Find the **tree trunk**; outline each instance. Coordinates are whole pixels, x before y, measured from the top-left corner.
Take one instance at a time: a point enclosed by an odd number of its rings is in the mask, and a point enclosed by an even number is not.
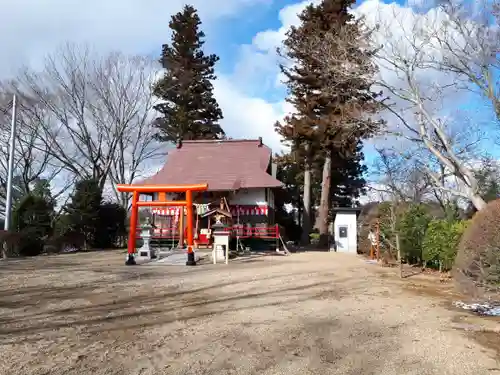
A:
[[[2,245],[2,259],[7,259],[8,257],[8,245],[7,241],[4,241]]]
[[[470,199],[473,205],[476,209],[478,212],[486,206],[486,203],[482,197],[478,195],[472,195]]]
[[[396,242],[397,254],[399,265],[399,277],[402,278],[403,278],[403,265],[402,261],[400,245],[400,241],[399,234],[396,233],[396,237],[395,238]]]
[[[310,242],[311,222],[311,197],[312,193],[311,178],[311,163],[310,158],[308,154],[310,149],[310,145],[306,145],[306,158],[304,174],[304,191],[303,195],[302,226],[302,244],[307,246]]]
[[[323,249],[328,248],[329,244],[329,224],[328,220],[329,216],[330,202],[331,180],[332,164],[331,153],[327,152],[324,163],[322,175],[322,186],[319,209],[318,210],[318,218],[319,224],[318,226],[320,235],[319,242],[319,247]]]
[[[396,211],[397,201],[396,201],[393,196],[390,207],[391,225],[391,229],[392,231],[395,235],[395,244],[397,253],[397,257],[399,264],[399,274],[400,278],[403,278],[403,264],[401,251],[400,244],[400,238],[399,234],[397,230],[397,218]]]
[[[301,197],[299,192],[296,203],[297,207],[297,223],[301,228],[302,226],[302,202]]]

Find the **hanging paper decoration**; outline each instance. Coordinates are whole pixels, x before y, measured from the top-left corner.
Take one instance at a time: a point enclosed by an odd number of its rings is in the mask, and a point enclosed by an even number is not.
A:
[[[209,211],[209,204],[195,204],[197,214],[200,215],[202,215]]]
[[[180,214],[181,207],[170,207],[165,209],[153,208],[152,210],[153,214],[164,216],[179,216]],[[184,214],[187,214],[186,209],[184,206]]]
[[[230,211],[233,217],[240,216],[267,216],[269,211],[268,206],[266,205],[230,205]],[[177,217],[180,216],[180,207],[169,207],[167,208],[153,208],[152,212],[157,215],[166,216],[173,216]],[[203,204],[196,205],[196,210],[198,215],[205,213],[209,210],[209,205]],[[186,209],[184,206],[184,214],[186,214]]]
[[[240,216],[261,216],[268,215],[268,206],[260,205],[233,205],[235,206],[230,206],[231,213],[233,217]]]

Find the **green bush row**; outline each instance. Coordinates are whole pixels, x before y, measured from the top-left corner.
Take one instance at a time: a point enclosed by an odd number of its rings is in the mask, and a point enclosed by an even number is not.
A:
[[[101,190],[96,180],[85,180],[77,183],[69,203],[63,208],[63,212],[57,215],[55,208],[55,202],[50,195],[50,191],[42,180],[33,190],[14,203],[13,212],[12,229],[8,232],[0,231],[0,242],[7,244],[8,256],[35,256],[43,252],[57,252],[67,247],[79,249],[116,247],[122,241],[126,232],[125,222],[126,218],[126,210],[118,204],[103,201]]]
[[[454,222],[446,220],[433,220],[429,222],[426,230],[422,245],[422,254],[424,262],[428,265],[433,266],[441,270],[446,271],[451,269],[456,258],[458,246],[460,242],[462,235],[467,227],[469,221],[456,221]]]
[[[390,205],[382,206],[381,217],[381,236],[394,247],[396,240],[395,235],[399,233],[399,242],[402,260],[409,264],[421,264],[445,271],[450,270],[453,265],[456,256],[459,243],[463,233],[468,224],[468,221],[459,220],[457,216],[451,209],[444,219],[434,219],[429,215],[427,207],[421,204],[411,204],[403,209],[393,210],[391,217],[389,213]],[[394,220],[396,221],[396,225],[389,225]]]

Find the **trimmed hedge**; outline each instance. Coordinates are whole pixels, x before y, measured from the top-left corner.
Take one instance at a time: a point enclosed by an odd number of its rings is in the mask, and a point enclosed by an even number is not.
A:
[[[420,204],[412,204],[402,216],[400,221],[398,222],[397,229],[399,231],[400,239],[401,253],[404,260],[409,264],[420,264],[423,259],[422,255],[423,251],[423,242],[428,225],[431,219],[424,205]]]
[[[459,246],[454,268],[454,278],[457,285],[461,292],[473,298],[487,298],[500,291],[500,200],[496,200],[489,203],[481,210],[474,215],[463,235]]]
[[[422,251],[423,259],[426,263],[426,265],[434,268],[438,268],[442,271],[447,271],[451,269],[457,254],[457,249],[463,234],[469,223],[468,221],[433,220],[429,222],[422,245]]]

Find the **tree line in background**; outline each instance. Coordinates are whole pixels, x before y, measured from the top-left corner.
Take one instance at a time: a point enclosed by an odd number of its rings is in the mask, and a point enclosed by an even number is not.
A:
[[[127,215],[126,209],[117,203],[104,201],[98,179],[92,179],[78,181],[67,203],[58,214],[56,210],[56,202],[51,193],[50,188],[46,181],[41,180],[36,182],[29,194],[25,195],[15,202],[13,209],[13,229],[8,232],[2,232],[1,241],[6,242],[7,246],[8,256],[35,256],[43,252],[50,253],[60,252],[63,248],[73,250],[96,248],[110,248],[123,246],[126,234],[125,220]]]
[[[396,7],[380,9],[394,11],[389,17],[372,14],[353,20],[346,8],[354,4],[326,0],[317,5],[310,5],[300,16],[300,24],[288,32],[281,53],[283,59],[282,68],[289,91],[288,101],[294,105],[295,112],[277,125],[277,130],[290,145],[291,153],[280,156],[282,178],[287,187],[289,203],[297,207],[302,227],[302,243],[308,243],[314,219],[319,233],[320,247],[324,248],[328,235],[328,214],[332,215],[332,206],[357,204],[356,199],[363,193],[384,193],[374,199],[383,202],[380,212],[383,237],[397,259],[410,264],[425,264],[447,269],[453,264],[462,232],[467,230],[467,222],[462,219],[484,209],[489,198],[497,199],[498,163],[493,156],[487,154],[485,144],[498,144],[498,83],[495,78],[498,69],[499,31],[499,3],[495,1],[473,6],[466,3],[441,2],[432,12],[417,12],[413,19]],[[366,185],[361,144],[366,145],[369,138],[379,156],[373,183]],[[472,94],[483,99],[490,116],[459,108],[452,113],[445,108]],[[488,267],[497,268],[500,263],[499,243],[489,245],[496,249],[496,259],[488,258]],[[452,214],[456,208],[467,206],[460,219]],[[431,215],[422,206],[430,205],[440,213]],[[484,269],[485,261],[475,259],[478,269]],[[360,250],[368,250],[370,245],[362,241]],[[401,38],[395,38],[395,29],[401,31]],[[361,232],[362,240],[369,234],[366,230]]]
[[[379,150],[379,156],[376,165],[377,172],[383,179],[384,184],[377,188],[380,199],[363,205],[359,216],[360,250],[367,255],[370,249],[369,232],[379,230],[380,254],[385,264],[399,263],[424,268],[433,268],[442,272],[453,271],[453,275],[462,290],[475,297],[483,297],[487,294],[500,292],[500,237],[498,233],[498,226],[500,186],[500,167],[497,163],[484,165],[481,169],[475,171],[474,176],[480,183],[479,197],[487,203],[479,212],[472,203],[466,205],[448,192],[443,193],[417,168],[410,169],[405,159],[401,160],[398,155],[384,150]]]
[[[183,11],[173,16],[170,25],[172,32],[172,43],[163,45],[160,63],[163,70],[160,78],[158,66],[147,58],[113,53],[103,56],[93,52],[89,47],[67,44],[47,58],[41,71],[24,68],[15,79],[1,83],[0,117],[3,159],[0,174],[0,204],[5,207],[7,176],[8,146],[11,117],[10,97],[16,93],[18,103],[15,172],[13,187],[14,214],[13,231],[2,235],[10,245],[11,255],[35,255],[43,251],[58,251],[63,248],[100,248],[124,245],[125,220],[129,206],[129,196],[115,190],[116,183],[129,183],[151,172],[146,169],[159,160],[163,162],[166,154],[164,142],[174,142],[178,139],[223,139],[225,134],[218,122],[223,115],[213,95],[214,67],[219,58],[214,55],[205,55],[202,50],[204,33],[199,29],[201,22],[194,8],[186,5]],[[107,187],[111,193],[105,199]],[[68,194],[73,185],[74,191]]]

